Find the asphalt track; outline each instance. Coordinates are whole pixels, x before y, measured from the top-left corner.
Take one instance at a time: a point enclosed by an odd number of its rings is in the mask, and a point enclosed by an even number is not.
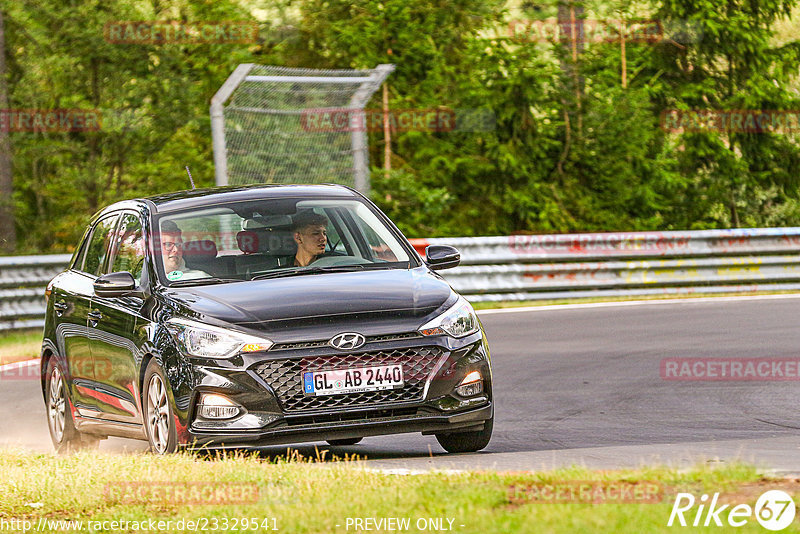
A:
[[[370,438],[350,447],[326,447],[335,455],[356,454],[368,458],[367,467],[412,472],[431,468],[453,469],[537,470],[579,464],[594,468],[618,468],[660,463],[681,468],[701,462],[747,461],[781,473],[800,473],[800,381],[671,381],[662,379],[660,365],[663,358],[800,358],[800,294],[768,297],[688,299],[678,301],[567,306],[525,311],[494,311],[480,313],[492,350],[496,404],[495,432],[487,449],[475,454],[447,455],[433,437],[415,434]],[[0,446],[13,446],[41,452],[51,451],[40,390],[34,380],[0,380]],[[111,438],[101,444],[101,450],[138,452],[144,450],[143,442]],[[287,447],[272,447],[262,451],[269,456],[285,453]],[[296,447],[301,453],[314,455],[314,444]]]

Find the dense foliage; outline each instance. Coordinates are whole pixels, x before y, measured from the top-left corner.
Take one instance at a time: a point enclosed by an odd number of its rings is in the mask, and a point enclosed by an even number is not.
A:
[[[706,228],[800,225],[800,149],[792,132],[666,131],[660,127],[663,110],[800,110],[796,79],[800,42],[775,38],[774,26],[787,20],[797,0],[729,1],[723,6],[709,0],[656,0],[641,4],[585,4],[587,18],[649,18],[686,24],[689,33],[653,42],[628,42],[625,48],[626,82],[621,82],[622,54],[619,41],[587,42],[575,56],[568,42],[525,38],[508,31],[510,19],[543,19],[557,15],[556,2],[509,7],[496,0],[174,0],[169,2],[134,0],[3,0],[10,109],[100,109],[103,127],[94,132],[11,132],[17,253],[70,250],[92,212],[114,200],[186,188],[185,164],[190,166],[199,185],[214,184],[208,108],[210,98],[238,63],[330,68],[364,68],[387,62],[398,65],[388,82],[392,109],[483,109],[494,114],[493,127],[477,131],[395,132],[391,138],[392,172],[383,173],[384,138],[381,132],[370,133],[373,199],[411,236],[508,234],[513,233]],[[104,37],[104,25],[112,21],[251,21],[259,23],[258,41],[248,44],[115,44]],[[382,105],[378,92],[370,108]]]

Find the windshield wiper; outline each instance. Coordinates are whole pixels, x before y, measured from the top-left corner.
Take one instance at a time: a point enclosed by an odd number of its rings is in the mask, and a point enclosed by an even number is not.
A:
[[[242,282],[242,279],[230,278],[225,278],[209,277],[207,278],[201,278],[182,280],[172,282],[169,287],[183,287],[197,285],[207,285],[234,282]]]
[[[358,270],[362,270],[365,268],[363,264],[354,264],[350,265],[307,267],[297,267],[277,270],[254,276],[250,280],[257,280],[286,277],[296,275],[315,274],[333,272],[349,272]]]

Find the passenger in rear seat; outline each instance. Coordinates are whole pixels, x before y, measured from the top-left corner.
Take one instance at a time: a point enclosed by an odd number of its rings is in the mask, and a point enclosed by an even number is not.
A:
[[[161,223],[160,242],[164,268],[168,280],[172,281],[192,279],[207,278],[212,276],[202,270],[188,269],[183,258],[183,245],[182,232],[175,222],[167,220]]]

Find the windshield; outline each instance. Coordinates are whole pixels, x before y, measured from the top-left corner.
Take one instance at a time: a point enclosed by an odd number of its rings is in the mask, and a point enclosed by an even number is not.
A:
[[[163,284],[174,286],[222,283],[308,274],[375,269],[408,268],[418,265],[396,236],[366,204],[358,200],[298,199],[273,199],[217,205],[162,216],[157,219],[155,241],[157,270]]]

